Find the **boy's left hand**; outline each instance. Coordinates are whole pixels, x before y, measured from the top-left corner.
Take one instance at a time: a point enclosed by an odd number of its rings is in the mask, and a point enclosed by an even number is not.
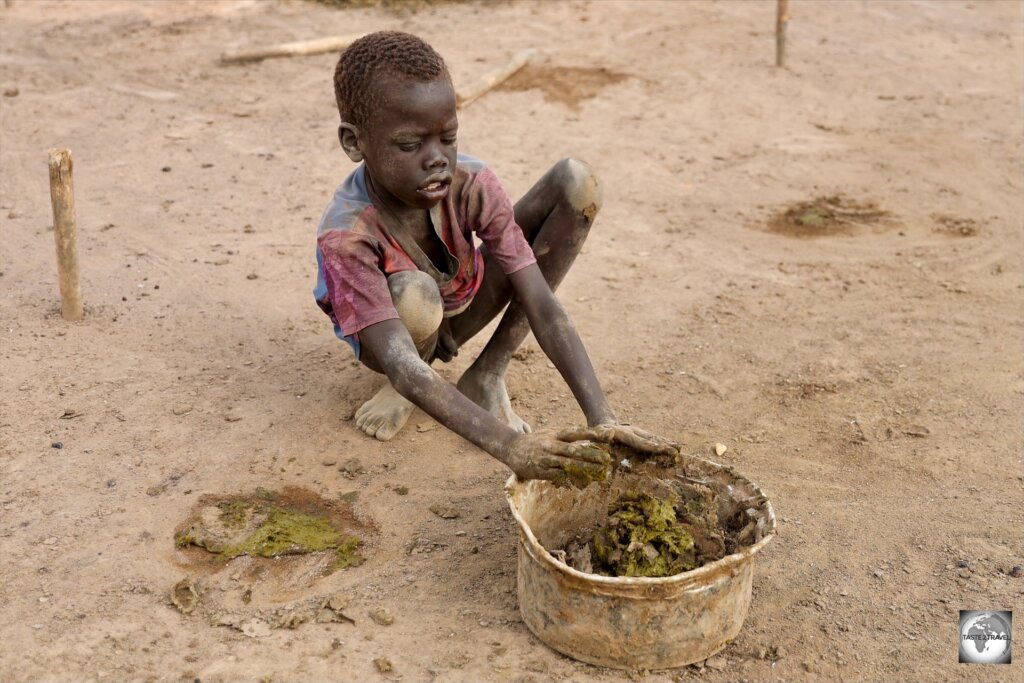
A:
[[[564,441],[573,441],[588,440],[601,443],[612,444],[621,444],[643,452],[659,455],[675,455],[679,453],[678,446],[643,429],[624,423],[607,423],[590,427],[567,430],[560,433],[557,438]]]

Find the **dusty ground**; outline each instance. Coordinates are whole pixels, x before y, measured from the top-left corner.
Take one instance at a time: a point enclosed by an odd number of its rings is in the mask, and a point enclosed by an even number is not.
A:
[[[374,680],[614,681],[622,674],[577,663],[542,646],[519,621],[515,592],[515,533],[502,493],[503,467],[419,413],[391,444],[362,438],[349,419],[380,381],[356,365],[313,303],[315,222],[334,188],[352,168],[336,146],[331,54],[223,68],[216,61],[222,49],[397,27],[424,35],[448,60],[457,83],[468,82],[522,48],[539,47],[538,69],[462,113],[461,149],[489,161],[516,197],[557,158],[571,154],[592,162],[605,182],[605,207],[583,257],[560,290],[620,415],[704,453],[717,441],[730,447],[721,458],[763,485],[777,506],[780,534],[759,559],[752,606],[743,631],[710,666],[647,674],[646,680],[1024,680],[1022,645],[1012,666],[982,668],[956,664],[957,610],[1024,607],[1024,579],[1008,575],[1024,558],[1022,259],[1022,4],[988,2],[792,2],[789,69],[774,68],[774,3],[592,2],[439,6],[411,15],[376,9],[338,10],[301,2],[177,3],[13,1],[0,10],[0,395],[0,680]],[[216,616],[182,616],[167,600],[170,587],[194,570],[172,535],[200,495],[300,486],[330,499],[356,491],[355,508],[380,531],[368,540],[366,564],[319,579],[315,571],[264,573],[246,561],[204,578],[206,597],[237,611],[288,609],[341,592],[352,597],[350,623],[306,623],[294,630],[215,625]],[[74,152],[86,321],[71,325],[59,319],[45,160],[54,145]],[[514,362],[510,382],[515,405],[534,425],[566,426],[582,419],[542,353]],[[773,229],[788,205],[834,195],[890,213],[881,223],[808,238]],[[436,503],[458,507],[459,519],[443,520],[428,510]],[[377,608],[395,616],[388,627],[367,617]],[[528,82],[560,82],[548,97]],[[373,661],[383,656],[395,670],[381,675]],[[455,379],[467,354],[443,373]],[[365,468],[338,471],[353,456]]]

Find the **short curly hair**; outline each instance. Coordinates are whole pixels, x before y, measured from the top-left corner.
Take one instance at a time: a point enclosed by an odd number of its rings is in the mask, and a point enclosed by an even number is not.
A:
[[[334,77],[335,94],[341,120],[362,126],[369,118],[379,99],[374,89],[387,76],[421,82],[431,82],[441,78],[451,84],[451,78],[443,58],[427,43],[415,35],[398,31],[379,31],[363,36],[351,44],[341,55],[336,66]]]

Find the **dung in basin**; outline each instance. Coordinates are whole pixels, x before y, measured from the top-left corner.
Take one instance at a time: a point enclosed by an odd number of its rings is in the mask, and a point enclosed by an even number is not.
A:
[[[771,504],[756,485],[727,467],[695,457],[682,455],[677,466],[616,476],[582,490],[556,487],[549,482],[508,480],[505,493],[519,527],[518,562],[518,598],[524,621],[537,637],[559,652],[588,663],[622,669],[657,669],[683,666],[712,656],[738,634],[750,605],[754,555],[769,542],[775,531],[775,517]],[[639,491],[663,499],[681,495],[683,507],[695,490],[712,490],[723,551],[714,559],[696,554],[690,559],[697,568],[655,578],[643,576],[608,576],[582,571],[569,565],[579,559],[579,549],[607,524],[610,505]]]

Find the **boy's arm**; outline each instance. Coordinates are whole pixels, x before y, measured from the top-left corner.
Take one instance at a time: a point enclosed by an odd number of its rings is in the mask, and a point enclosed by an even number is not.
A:
[[[561,437],[567,439],[590,439],[599,441],[624,443],[638,449],[658,453],[674,453],[676,448],[642,429],[619,423],[608,403],[596,377],[593,367],[579,336],[565,310],[554,296],[539,267],[533,264],[508,275],[519,304],[523,307],[538,343],[567,383],[585,415],[589,426],[594,429],[563,432]]]
[[[360,343],[371,351],[396,391],[445,426],[484,450],[514,471],[520,479],[566,479],[566,472],[581,468],[598,473],[605,471],[610,461],[608,454],[586,443],[576,443],[558,438],[551,433],[520,434],[468,399],[451,384],[443,379],[420,358],[407,329],[398,319],[390,319],[369,326],[360,331]]]

